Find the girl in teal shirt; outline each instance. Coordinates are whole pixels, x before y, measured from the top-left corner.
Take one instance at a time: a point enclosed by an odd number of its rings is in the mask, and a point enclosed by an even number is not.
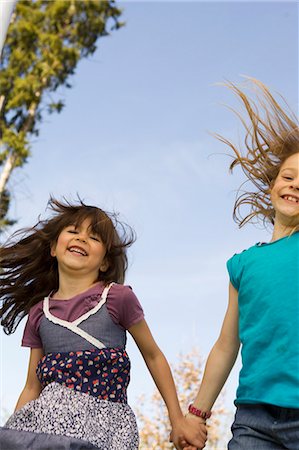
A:
[[[229,303],[220,334],[208,358],[203,379],[196,399],[189,409],[188,419],[196,426],[205,421],[234,364],[241,346],[242,365],[235,403],[237,410],[232,429],[233,436],[228,445],[229,450],[299,449],[299,216],[299,138],[298,119],[291,113],[285,112],[262,83],[256,80],[251,80],[258,93],[258,101],[251,100],[237,85],[229,83],[228,87],[241,99],[249,118],[249,124],[242,120],[246,130],[245,151],[241,151],[232,143],[224,138],[219,138],[233,150],[235,156],[230,168],[240,165],[247,177],[254,185],[253,191],[238,195],[234,207],[234,217],[241,226],[259,217],[273,226],[272,240],[267,243],[258,243],[231,258],[227,264],[230,281],[229,290]],[[247,206],[247,214],[243,219],[239,211],[242,206]],[[181,446],[187,449],[195,449],[181,438]]]

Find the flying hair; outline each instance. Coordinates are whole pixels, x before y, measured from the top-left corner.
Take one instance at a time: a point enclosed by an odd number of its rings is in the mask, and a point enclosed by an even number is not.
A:
[[[291,110],[282,96],[283,108],[263,83],[255,78],[247,78],[250,90],[255,93],[255,100],[248,96],[242,89],[232,82],[223,83],[237,96],[245,110],[245,117],[233,108],[234,113],[239,117],[246,133],[242,148],[219,134],[215,135],[220,141],[229,146],[233,153],[233,160],[230,166],[230,172],[240,165],[247,179],[241,186],[238,191],[234,206],[233,217],[240,228],[247,223],[261,219],[264,224],[269,223],[274,224],[275,212],[271,203],[270,193],[281,166],[287,158],[299,152],[299,137],[298,118]],[[249,180],[253,184],[254,190],[247,192],[243,192],[243,187]],[[245,216],[242,212],[245,206]]]
[[[128,265],[126,250],[135,240],[135,234],[132,228],[118,220],[117,214],[108,213],[97,207],[87,205],[79,198],[75,204],[64,199],[59,201],[51,197],[48,203],[48,208],[51,212],[51,216],[45,220],[40,220],[31,228],[25,228],[18,231],[0,248],[0,296],[1,306],[0,311],[1,323],[6,334],[13,333],[24,316],[28,314],[30,308],[50,293],[58,290],[59,284],[57,259],[50,254],[51,247],[57,240],[59,235],[64,228],[71,224],[78,228],[85,219],[90,219],[91,232],[99,235],[106,248],[106,258],[108,269],[104,272],[99,270],[98,281],[102,281],[106,285],[113,281],[122,284],[124,283],[125,275]]]

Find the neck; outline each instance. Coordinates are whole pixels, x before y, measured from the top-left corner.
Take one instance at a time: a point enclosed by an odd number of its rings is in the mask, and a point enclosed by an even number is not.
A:
[[[54,294],[54,298],[65,299],[71,298],[88,289],[92,286],[98,282],[94,279],[94,277],[87,277],[85,276],[81,278],[76,275],[76,277],[71,275],[59,272],[59,287],[58,291]]]
[[[271,241],[272,242],[274,241],[290,235],[298,225],[298,223],[296,224],[289,224],[291,223],[286,224],[278,220],[275,220],[274,228]]]

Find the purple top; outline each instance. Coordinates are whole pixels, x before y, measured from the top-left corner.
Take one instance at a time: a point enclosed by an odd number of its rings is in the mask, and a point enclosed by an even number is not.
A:
[[[107,299],[106,305],[112,321],[124,329],[128,329],[132,326],[140,321],[144,318],[143,310],[136,296],[130,287],[119,284],[114,284],[110,290]],[[59,300],[50,298],[50,311],[55,317],[72,322],[96,306],[99,301],[104,288],[103,284],[100,282],[87,290],[69,299],[63,300]],[[41,348],[43,347],[39,333],[39,328],[41,320],[43,316],[43,299],[30,309],[22,340],[22,346],[33,348]]]

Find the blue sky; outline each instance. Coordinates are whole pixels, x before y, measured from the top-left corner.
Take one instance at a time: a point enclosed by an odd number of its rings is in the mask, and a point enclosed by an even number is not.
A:
[[[210,130],[241,141],[243,132],[238,121],[224,105],[239,106],[230,91],[215,84],[226,79],[241,83],[243,74],[259,78],[272,89],[284,95],[293,109],[298,112],[298,7],[296,2],[121,2],[126,26],[99,41],[99,48],[92,58],[81,62],[72,81],[73,89],[60,91],[67,105],[62,114],[45,117],[39,137],[32,140],[32,156],[24,168],[15,173],[10,185],[13,195],[10,216],[18,219],[18,227],[32,225],[45,210],[49,195],[75,197],[77,192],[88,203],[120,212],[122,218],[135,228],[138,239],[129,252],[130,266],[127,279],[141,301],[150,327],[158,343],[171,363],[175,363],[178,354],[197,347],[204,359],[218,334],[227,303],[228,278],[224,264],[231,255],[261,240],[269,239],[269,233],[251,225],[240,231],[232,220],[232,210],[236,191],[243,179],[239,172],[232,176],[228,172],[229,158],[223,154],[228,151],[210,135]],[[19,349],[24,321],[17,332],[11,336],[1,335],[1,376],[0,396],[3,406],[12,410],[25,380],[27,367],[28,349]],[[129,399],[133,407],[141,393],[151,393],[153,384],[135,345],[129,340],[128,348],[133,365]],[[226,387],[227,406],[231,409],[237,383],[238,363]]]

